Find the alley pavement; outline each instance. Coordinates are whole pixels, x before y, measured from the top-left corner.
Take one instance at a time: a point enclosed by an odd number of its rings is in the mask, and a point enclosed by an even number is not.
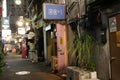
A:
[[[51,73],[50,67],[46,66],[44,62],[33,63],[29,60],[21,58],[21,55],[11,54],[12,53],[8,54],[5,58],[5,62],[6,64],[3,69],[3,72],[0,76],[0,80],[63,80],[62,78],[56,75]]]

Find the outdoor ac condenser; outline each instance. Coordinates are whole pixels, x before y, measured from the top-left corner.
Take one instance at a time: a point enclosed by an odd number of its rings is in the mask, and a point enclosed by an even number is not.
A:
[[[53,71],[57,70],[57,65],[56,67],[57,63],[57,57],[56,56],[52,56],[51,63],[51,68]]]

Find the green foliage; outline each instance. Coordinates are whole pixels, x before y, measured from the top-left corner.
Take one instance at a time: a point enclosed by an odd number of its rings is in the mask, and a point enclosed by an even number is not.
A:
[[[71,46],[73,46],[72,49],[68,50],[70,51],[68,52],[72,54],[71,57],[76,56],[76,62],[79,67],[85,69],[92,71],[96,70],[95,69],[95,62],[93,60],[93,52],[92,52],[95,45],[96,41],[93,37],[85,32],[83,33],[82,34],[80,37],[77,35],[75,36],[75,40],[73,45]]]
[[[94,61],[90,61],[90,64],[89,62],[87,70],[94,71],[95,71],[96,66]]]

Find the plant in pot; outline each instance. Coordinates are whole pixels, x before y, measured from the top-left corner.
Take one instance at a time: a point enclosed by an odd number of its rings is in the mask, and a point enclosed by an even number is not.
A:
[[[95,71],[96,65],[95,67],[95,63],[93,59],[93,52],[95,45],[97,42],[93,37],[93,36],[87,33],[88,32],[84,32],[79,36],[80,35],[75,35],[75,39],[73,44],[71,48],[67,48],[69,49],[68,52],[69,54],[70,52],[71,59],[74,60],[75,60],[77,68],[78,67],[80,68],[77,70],[88,71],[90,72],[93,71],[91,72]]]
[[[83,33],[82,34],[80,37],[76,35],[75,39],[76,37],[76,39],[74,43],[74,50],[70,52],[72,52],[72,55],[76,55],[76,61],[78,66],[82,69],[91,70],[89,71],[94,71],[95,69],[95,64],[92,57],[93,52],[92,51],[94,47],[96,42],[94,38],[90,35],[85,32]]]

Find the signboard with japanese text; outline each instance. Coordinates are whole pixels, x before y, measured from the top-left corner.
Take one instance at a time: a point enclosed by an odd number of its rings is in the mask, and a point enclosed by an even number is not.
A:
[[[44,20],[64,20],[65,18],[66,9],[65,11],[65,5],[55,4],[48,3],[44,3],[43,6],[43,13],[44,15],[43,16]]]
[[[110,32],[116,32],[117,31],[116,18],[117,17],[111,17],[110,19],[109,17],[109,22]]]
[[[10,22],[9,17],[2,17],[2,29],[10,29]]]
[[[9,17],[3,17],[2,20],[2,24],[5,25],[9,25],[10,21],[9,22]]]

